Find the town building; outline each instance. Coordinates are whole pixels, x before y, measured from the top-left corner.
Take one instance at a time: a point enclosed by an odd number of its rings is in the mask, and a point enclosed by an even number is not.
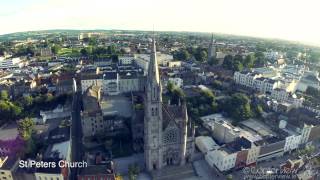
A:
[[[101,99],[101,88],[98,86],[91,86],[90,89],[89,87],[83,97],[83,101],[84,109],[81,113],[81,117],[83,136],[85,137],[94,135],[98,133],[103,133],[104,131],[104,127],[103,116],[100,103]]]
[[[5,69],[16,68],[20,68],[22,67],[24,63],[23,62],[20,58],[11,58],[9,59],[4,59],[0,61],[0,69]]]
[[[219,149],[220,146],[217,144],[216,143],[211,137],[207,136],[199,136],[195,138],[195,143],[199,150],[204,154],[205,154],[210,151]]]

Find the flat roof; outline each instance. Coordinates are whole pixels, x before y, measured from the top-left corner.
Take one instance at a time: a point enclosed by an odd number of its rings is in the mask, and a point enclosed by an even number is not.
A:
[[[255,132],[264,137],[265,136],[275,135],[275,133],[266,125],[264,123],[257,120],[252,119],[248,119],[250,120],[246,120],[239,123],[246,128],[247,128],[254,131]]]

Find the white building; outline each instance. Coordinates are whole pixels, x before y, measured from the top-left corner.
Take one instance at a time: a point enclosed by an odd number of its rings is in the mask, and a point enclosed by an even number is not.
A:
[[[102,80],[103,82],[103,75],[99,74],[86,74],[81,77],[81,89],[83,94],[89,87],[90,87],[94,85],[94,86],[98,86],[102,87],[103,85]]]
[[[307,143],[309,138],[310,134],[311,131],[314,126],[312,125],[306,125],[306,123],[301,131],[301,136],[300,143],[302,144]]]
[[[300,80],[297,86],[297,89],[300,91],[304,92],[306,91],[308,87],[312,87],[316,89],[320,89],[320,82],[319,73],[317,72],[313,72],[309,71],[311,72],[305,72],[303,76]]]
[[[64,118],[71,117],[71,110],[67,108],[63,108],[65,107],[58,105],[55,109],[47,111],[40,111],[40,116],[42,117],[41,121],[38,121],[38,123],[43,124],[45,124],[47,120],[60,118]]]
[[[107,72],[103,74],[93,74],[83,75],[81,78],[81,85],[82,93],[84,93],[89,87],[93,86],[97,86],[101,87],[102,91],[105,95],[116,95],[122,93],[130,92],[134,92],[143,90],[144,77],[139,72],[133,71],[129,71],[119,72],[113,71],[111,72]]]
[[[287,137],[286,137],[285,141],[284,152],[287,152],[292,150],[297,149],[300,144],[302,135],[292,135]]]
[[[258,73],[255,73],[244,71],[240,72],[235,72],[234,75],[234,79],[235,83],[248,87],[253,88],[255,88],[255,79],[258,78],[262,77],[262,75]]]
[[[102,91],[107,95],[116,95],[120,93],[119,88],[119,74],[115,72],[110,72],[103,74],[102,89]]]
[[[256,163],[257,160],[259,155],[260,150],[260,146],[257,146],[253,144],[252,145],[250,149],[248,149],[248,151],[246,163],[248,165],[252,165],[250,164]]]
[[[120,66],[121,65],[131,65],[132,64],[134,60],[134,56],[122,56],[118,57],[118,58]]]
[[[201,152],[205,154],[210,151],[219,149],[220,146],[216,144],[216,143],[211,137],[207,136],[199,136],[195,138],[195,143],[198,148]]]
[[[289,93],[284,89],[277,88],[275,89],[271,92],[271,97],[278,101],[283,102],[287,100],[289,96]]]
[[[144,70],[145,74],[146,75],[148,68],[150,59],[150,55],[146,54],[135,54],[134,57],[135,62],[138,66]]]
[[[167,65],[169,68],[177,68],[181,67],[181,63],[182,65],[181,61],[169,61]]]
[[[19,58],[11,58],[9,59],[4,59],[0,61],[0,69],[16,68],[21,68],[23,65],[22,60]]]
[[[235,165],[236,160],[237,156],[237,153],[228,154],[226,151],[222,150],[213,150],[215,151],[210,151],[205,155],[205,159],[207,162],[211,167],[217,167],[219,171],[226,171],[232,169]]]

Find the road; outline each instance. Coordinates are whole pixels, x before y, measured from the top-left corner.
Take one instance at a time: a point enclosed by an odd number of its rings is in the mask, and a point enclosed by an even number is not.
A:
[[[82,131],[81,120],[80,111],[81,107],[80,106],[81,96],[81,92],[77,92],[75,93],[74,93],[72,105],[71,132],[71,137],[72,143],[71,160],[74,162],[78,162],[82,161],[83,153],[82,135]],[[77,168],[73,168],[71,169],[70,180],[73,180],[77,178],[78,169]]]

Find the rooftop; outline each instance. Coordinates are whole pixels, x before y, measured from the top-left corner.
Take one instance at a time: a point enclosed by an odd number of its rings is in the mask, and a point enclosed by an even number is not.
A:
[[[0,140],[4,140],[15,139],[18,135],[17,124],[15,123],[9,123],[11,124],[6,124],[1,127],[0,128]]]
[[[275,135],[275,134],[267,125],[260,121],[252,119],[251,119],[244,121],[240,122],[240,126],[244,127],[246,129],[251,130],[257,133],[262,136],[262,137]]]

